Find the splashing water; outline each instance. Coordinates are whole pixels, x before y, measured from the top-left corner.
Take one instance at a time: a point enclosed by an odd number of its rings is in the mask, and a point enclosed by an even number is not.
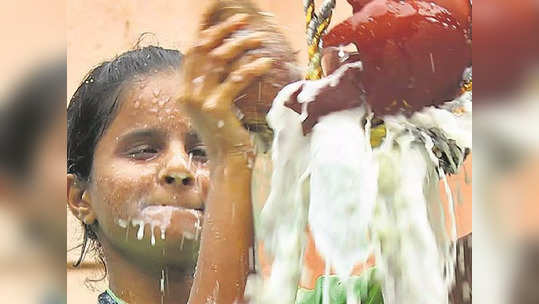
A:
[[[310,191],[309,224],[318,250],[343,278],[347,277],[357,263],[366,261],[370,252],[370,242],[368,238],[368,226],[371,220],[374,209],[377,190],[378,163],[373,160],[373,154],[369,141],[369,128],[363,129],[360,120],[365,114],[364,107],[352,110],[342,111],[322,118],[314,128],[311,140],[310,169]]]
[[[310,135],[303,136],[301,125],[307,114],[305,105],[316,92],[301,92],[297,99],[303,103],[303,114],[298,114],[284,105],[303,83],[297,82],[287,86],[279,93],[267,118],[275,133],[272,151],[273,171],[271,181],[271,191],[261,214],[257,235],[273,259],[271,275],[265,279],[259,276],[249,277],[246,294],[255,303],[294,303],[302,265],[306,224],[310,225],[317,249],[327,262],[336,272],[344,283],[350,275],[353,267],[371,256],[375,256],[378,278],[383,287],[384,304],[444,304],[448,302],[448,293],[454,279],[455,248],[452,241],[456,236],[455,215],[451,215],[450,232],[446,231],[445,215],[441,202],[439,187],[440,180],[446,185],[444,170],[433,152],[436,141],[427,132],[433,128],[439,129],[449,139],[454,140],[462,152],[466,148],[471,149],[471,92],[465,93],[460,97],[438,108],[428,107],[410,117],[398,116],[384,117],[386,136],[381,146],[372,149],[370,142],[370,113],[367,106],[330,114],[320,119]],[[453,212],[451,190],[446,186],[446,194],[450,203],[449,212]],[[360,302],[348,291],[348,303]],[[461,156],[455,163],[457,168],[463,160]]]
[[[260,277],[250,277],[246,291],[247,296],[257,303],[293,303],[297,290],[297,286],[300,276],[300,267],[305,239],[304,233],[307,223],[308,194],[307,165],[307,159],[295,157],[296,153],[306,154],[309,150],[309,141],[302,136],[301,126],[298,122],[299,114],[292,111],[270,111],[268,117],[274,115],[272,127],[275,133],[272,154],[272,160],[274,164],[272,176],[272,188],[260,218],[261,222],[259,235],[264,242],[265,247],[274,258],[271,276],[263,283]],[[299,88],[302,83],[294,83],[282,89],[274,102],[282,109],[286,98]]]

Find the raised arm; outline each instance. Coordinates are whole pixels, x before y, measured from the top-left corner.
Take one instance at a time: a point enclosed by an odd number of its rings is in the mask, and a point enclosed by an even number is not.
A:
[[[211,182],[206,204],[204,223],[201,234],[201,243],[194,283],[192,287],[189,300],[190,304],[215,303],[232,303],[242,299],[249,268],[250,255],[254,244],[252,210],[250,196],[251,163],[254,156],[248,132],[243,127],[233,111],[233,102],[237,95],[258,77],[266,73],[271,68],[272,62],[269,58],[258,58],[246,56],[244,51],[259,47],[263,38],[260,33],[253,33],[236,38],[226,39],[232,33],[247,23],[248,15],[235,15],[221,23],[201,31],[199,42],[185,55],[183,71],[184,90],[177,101],[181,108],[189,113],[192,118],[194,126],[208,147],[211,176]]]

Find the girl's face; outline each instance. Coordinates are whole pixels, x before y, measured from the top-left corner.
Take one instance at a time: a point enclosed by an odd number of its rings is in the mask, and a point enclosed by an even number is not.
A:
[[[116,116],[99,141],[96,147],[88,192],[90,202],[98,223],[98,236],[101,242],[105,242],[135,257],[158,257],[162,261],[181,263],[196,260],[197,247],[204,210],[204,203],[207,191],[209,174],[205,148],[190,125],[189,119],[180,111],[175,103],[181,84],[179,72],[167,71],[137,77],[126,86],[120,95],[119,106]]]

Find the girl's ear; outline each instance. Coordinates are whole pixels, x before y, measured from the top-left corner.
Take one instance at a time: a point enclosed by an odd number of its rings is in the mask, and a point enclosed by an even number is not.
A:
[[[67,202],[68,206],[73,214],[74,215],[85,224],[88,225],[92,224],[96,221],[96,216],[91,204],[90,196],[87,187],[80,182],[77,177],[73,174],[67,174]]]

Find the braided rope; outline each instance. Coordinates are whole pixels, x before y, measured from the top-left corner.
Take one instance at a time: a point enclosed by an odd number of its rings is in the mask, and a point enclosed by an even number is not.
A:
[[[472,91],[472,69],[470,68],[466,70],[463,76],[463,81],[461,89],[461,93]]]
[[[336,0],[325,0],[319,12],[315,14],[315,7],[314,0],[304,0],[304,9],[306,17],[306,29],[309,61],[307,70],[306,79],[312,80],[321,78],[322,74],[321,61],[321,56],[320,51],[322,47],[322,42],[321,38],[330,24],[333,10],[336,4]]]

